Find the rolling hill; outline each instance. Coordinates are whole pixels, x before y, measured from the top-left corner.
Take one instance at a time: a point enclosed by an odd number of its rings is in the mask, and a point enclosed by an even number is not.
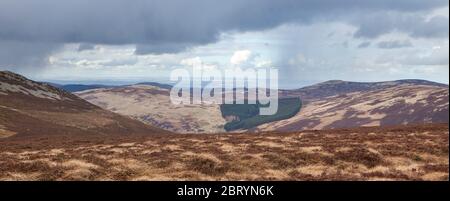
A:
[[[281,97],[301,96],[303,103],[302,110],[295,116],[289,119],[265,124],[258,127],[253,131],[268,131],[272,130],[283,131],[290,131],[310,129],[321,129],[344,128],[367,126],[377,126],[400,125],[431,123],[449,123],[449,112],[448,108],[449,104],[449,89],[447,85],[421,80],[404,80],[385,82],[364,83],[339,81],[335,81],[330,81],[295,90],[284,90],[279,93]]]
[[[87,90],[101,88],[111,88],[115,86],[104,85],[100,85],[94,84],[90,85],[78,84],[69,84],[63,85],[51,83],[48,83],[51,85],[69,92],[75,92]]]
[[[211,133],[224,132],[224,125],[226,122],[222,116],[220,110],[219,105],[175,105],[171,103],[169,93],[169,88],[165,87],[163,88],[158,85],[146,83],[112,88],[107,88],[88,90],[75,93],[78,96],[96,105],[119,114],[131,117],[147,124],[175,132],[182,133]]]
[[[164,130],[146,125],[138,121],[114,113],[103,109],[88,102],[70,93],[45,83],[34,82],[20,75],[5,71],[0,71],[0,137],[38,135],[84,135],[88,134],[103,135],[112,135],[116,134],[120,135],[137,134],[168,133]]]
[[[321,129],[344,128],[367,126],[377,126],[402,125],[428,123],[448,123],[448,85],[422,80],[403,80],[383,82],[352,82],[335,80],[325,82],[295,90],[279,90],[280,100],[300,97],[302,106],[300,112],[277,118],[271,118],[260,121],[258,115],[247,114],[253,118],[242,121],[237,121],[235,116],[225,114],[229,110],[240,106],[226,105],[219,106],[213,105],[188,105],[178,106],[170,104],[169,93],[170,87],[153,83],[147,84],[140,84],[110,88],[105,88],[82,91],[75,93],[80,97],[103,108],[141,121],[150,125],[180,133],[214,133],[226,131],[244,132],[247,130],[251,132],[264,131],[295,131],[309,129]],[[280,108],[284,107],[284,102],[280,101]]]
[[[226,122],[222,117],[219,106],[173,106],[168,101],[168,90],[151,85],[135,85],[103,89],[91,89],[76,94],[111,111],[100,108],[72,94],[44,83],[34,82],[11,72],[0,72],[0,180],[441,180],[448,181],[448,87],[425,82],[415,83],[379,84],[369,88],[353,83],[350,90],[345,82],[324,85],[332,88],[326,97],[316,92],[318,86],[290,91],[282,91],[284,100],[299,100],[286,98],[291,96],[298,97],[302,92],[306,103],[294,117],[261,125],[250,131],[270,131],[256,134],[248,133],[224,133],[220,135],[194,134],[181,135],[165,131],[142,123],[149,120],[146,115],[162,115],[155,119],[169,123],[156,125],[178,131],[186,129],[195,132],[220,132]],[[138,121],[112,112],[132,114]],[[361,128],[327,129],[327,128],[363,126]],[[417,124],[422,125],[404,125],[388,126],[392,124]],[[318,88],[326,90],[322,82]],[[444,122],[439,125],[432,122]]]

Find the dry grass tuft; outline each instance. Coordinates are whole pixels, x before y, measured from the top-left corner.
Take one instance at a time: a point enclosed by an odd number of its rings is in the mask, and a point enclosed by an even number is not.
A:
[[[239,134],[209,135],[187,135],[157,134],[148,136],[124,137],[97,137],[75,136],[58,138],[57,136],[33,138],[12,138],[0,139],[0,180],[449,180],[449,140],[448,125],[435,125],[409,126],[389,128],[365,128],[298,132],[290,133]]]

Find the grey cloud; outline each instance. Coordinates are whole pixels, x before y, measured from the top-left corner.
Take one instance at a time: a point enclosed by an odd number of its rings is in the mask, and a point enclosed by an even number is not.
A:
[[[419,26],[413,26],[411,27],[412,31],[412,36],[417,37],[423,37],[430,38],[435,37],[448,38],[449,34],[449,18],[447,17],[441,16],[432,17],[429,21],[419,24]]]
[[[449,61],[449,54],[448,49],[443,51],[433,52],[429,55],[424,56],[422,55],[409,55],[401,60],[400,62],[407,65],[416,65],[431,66],[436,65],[447,66],[448,69]]]
[[[95,47],[96,46],[92,44],[82,43],[80,44],[79,45],[78,50],[79,52],[87,50],[93,50]]]
[[[420,65],[429,66],[440,65],[445,66],[445,64],[448,68],[449,62],[449,58],[447,54],[447,56],[441,55],[437,56],[421,57],[423,58],[417,57],[411,57],[407,59],[404,60],[406,61],[403,61],[404,64],[409,65]]]
[[[136,57],[129,57],[125,59],[113,59],[109,61],[103,62],[102,65],[107,66],[118,66],[133,65],[137,63],[138,61]]]
[[[399,0],[395,1],[385,0],[368,1],[346,0],[337,1],[331,0],[305,0],[301,1],[293,0],[280,1],[262,0],[255,0],[243,1],[239,0],[223,1],[196,0],[192,1],[175,0],[171,1],[150,1],[140,0],[131,2],[123,0],[99,0],[95,1],[85,0],[72,1],[52,0],[29,1],[19,0],[2,0],[0,4],[0,39],[36,41],[68,42],[118,44],[151,44],[156,42],[161,43],[186,43],[201,44],[214,42],[222,31],[235,30],[244,31],[266,29],[288,22],[310,22],[314,19],[326,16],[334,17],[334,15],[351,10],[366,10],[373,12],[384,10],[392,10],[404,12],[426,10],[449,4],[447,0]]]
[[[331,33],[327,34],[328,39],[329,38],[334,36],[335,34],[335,32],[329,32]]]
[[[344,48],[348,48],[349,47],[349,43],[350,42],[346,41],[342,43],[342,45]]]
[[[397,40],[393,40],[395,41],[382,41],[377,44],[378,48],[385,49],[392,49],[399,48],[412,47],[412,43],[408,40],[401,41]]]
[[[184,43],[160,43],[158,44],[138,44],[136,47],[135,54],[137,55],[156,54],[154,55],[169,53],[174,53],[181,52],[186,50],[190,47],[194,45],[189,43],[188,44]]]
[[[398,13],[409,13],[413,15],[448,5],[448,0],[374,0],[370,1],[348,0],[286,0],[282,1],[264,0],[237,0],[221,1],[199,0],[188,1],[182,0],[138,0],[134,1],[118,0],[43,0],[37,1],[15,0],[1,0],[0,5],[0,41],[18,41],[26,43],[45,43],[49,45],[35,55],[45,55],[54,44],[74,43],[93,44],[110,44],[114,45],[129,44],[137,44],[136,54],[151,54],[174,53],[182,51],[194,46],[217,42],[221,33],[231,31],[255,31],[269,29],[285,23],[301,23],[306,24],[318,21],[349,21],[359,27],[359,32],[354,36],[367,37],[373,37],[396,29],[408,31],[413,36],[425,36],[430,37],[448,35],[448,19],[436,18],[428,22],[413,22],[418,17],[397,21],[393,16],[385,23],[375,18],[367,18],[360,21],[361,16],[350,16],[360,11],[360,15],[376,16],[377,13],[389,12]],[[0,52],[7,51],[4,47],[0,47]],[[447,32],[441,32],[443,28],[447,28]],[[446,25],[442,25],[443,21],[447,21]],[[422,30],[426,28],[431,30]]]
[[[30,67],[41,67],[45,66],[48,62],[48,55],[62,47],[62,45],[53,43],[30,42],[12,41],[4,41],[0,40],[0,69],[4,69],[13,67],[23,69],[25,70]]]
[[[360,38],[375,38],[383,34],[398,31],[406,33],[412,37],[421,38],[448,38],[449,30],[449,21],[448,17],[442,16],[437,16],[427,20],[425,13],[408,13],[394,12],[382,11],[384,12],[369,13],[358,18],[354,18],[353,23],[359,27],[353,36]]]
[[[444,45],[444,46],[437,49],[430,50],[424,49],[420,50],[414,49],[404,51],[394,54],[383,54],[379,56],[375,60],[377,64],[400,64],[404,66],[446,66],[448,70],[449,60],[449,52],[448,45]]]
[[[371,42],[366,42],[368,41],[360,43],[357,47],[360,48],[366,48],[370,46],[371,44]]]

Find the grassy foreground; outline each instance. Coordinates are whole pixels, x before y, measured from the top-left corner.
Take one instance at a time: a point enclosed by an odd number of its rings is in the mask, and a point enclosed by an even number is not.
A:
[[[5,138],[0,141],[0,180],[448,180],[449,158],[449,142],[448,123],[431,125],[384,128],[366,128],[284,133],[202,135],[176,135],[172,134],[129,137],[114,137],[106,138],[106,136],[69,138],[42,137],[31,140],[27,138]]]

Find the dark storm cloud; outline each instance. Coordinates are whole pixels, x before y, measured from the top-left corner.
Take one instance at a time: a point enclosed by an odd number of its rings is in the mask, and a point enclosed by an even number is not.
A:
[[[343,11],[354,10],[363,11],[391,10],[398,11],[416,11],[425,10],[448,4],[447,0],[383,0],[369,1],[347,0],[336,1],[332,0],[306,0],[302,1],[294,0],[277,1],[267,0],[243,0],[220,1],[200,0],[186,1],[182,0],[170,1],[163,0],[155,1],[149,1],[139,0],[135,1],[115,0],[79,0],[75,1],[53,0],[27,1],[21,0],[1,0],[0,5],[0,39],[35,41],[100,43],[113,44],[125,44],[182,43],[206,43],[215,41],[220,31],[239,30],[243,31],[265,29],[290,21],[309,22],[314,19],[323,16],[338,14]],[[391,22],[389,26],[393,26],[396,24]]]
[[[51,43],[33,42],[11,41],[0,41],[0,69],[21,68],[27,69],[25,68],[32,66],[37,67],[41,67],[45,66],[48,62],[48,56],[62,46],[59,44]]]
[[[190,1],[180,0],[161,0],[155,1],[137,0],[133,1],[119,0],[41,0],[37,1],[17,0],[1,0],[0,5],[0,41],[14,41],[34,43],[60,44],[69,43],[102,44],[137,44],[136,54],[152,54],[173,53],[183,51],[193,46],[217,42],[221,33],[229,31],[248,31],[269,29],[288,22],[299,23],[311,23],[322,20],[342,20],[353,24],[359,28],[355,36],[360,37],[375,37],[396,29],[405,31],[412,36],[425,37],[440,37],[448,35],[448,18],[434,18],[426,23],[419,13],[448,5],[448,0],[374,0],[370,1],[350,0],[286,0],[282,1],[264,0],[230,0],[226,1],[194,0]],[[397,20],[397,16],[403,16],[405,12],[412,16]],[[2,45],[0,53],[12,47]],[[358,13],[365,18],[358,16],[352,16],[351,13]],[[391,16],[382,14],[386,12],[395,13]],[[47,48],[37,48],[34,50],[53,48],[52,44]],[[384,17],[381,21],[378,17]]]
[[[392,49],[399,48],[412,47],[412,43],[408,40],[401,41],[397,40],[393,40],[395,41],[382,41],[377,44],[378,48],[385,49]]]

